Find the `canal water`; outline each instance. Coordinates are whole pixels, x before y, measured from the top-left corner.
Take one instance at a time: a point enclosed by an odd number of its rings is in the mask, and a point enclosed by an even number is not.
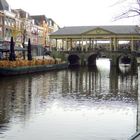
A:
[[[70,69],[59,71],[54,71],[36,74],[0,78],[0,140],[125,140],[136,132],[138,128],[138,108],[137,103],[138,99],[138,77],[137,70],[129,70],[125,69],[121,71],[115,68],[110,68],[109,60],[101,59],[97,63],[97,67],[89,69],[88,68]]]

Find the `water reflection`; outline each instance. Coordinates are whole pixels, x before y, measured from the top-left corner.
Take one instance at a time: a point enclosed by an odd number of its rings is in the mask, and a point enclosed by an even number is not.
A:
[[[109,68],[95,67],[96,68],[89,69],[85,68],[64,70],[57,72],[50,72],[34,75],[22,76],[6,78],[1,78],[0,83],[1,86],[0,91],[0,138],[4,140],[19,140],[32,139],[37,140],[40,138],[44,140],[48,139],[53,140],[79,140],[83,139],[92,140],[109,140],[114,139],[118,140],[122,139],[126,140],[130,136],[136,131],[136,114],[137,110],[136,106],[137,100],[138,88],[137,73],[131,72],[126,75],[122,73],[115,68],[107,69]]]

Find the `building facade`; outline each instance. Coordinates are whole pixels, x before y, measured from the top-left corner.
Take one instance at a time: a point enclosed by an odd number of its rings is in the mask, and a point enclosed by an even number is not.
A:
[[[49,34],[55,32],[59,27],[52,19],[48,19],[45,15],[36,15],[32,16],[27,12],[21,9],[10,9],[8,3],[7,4],[6,0],[1,0],[0,3],[0,45],[3,46],[9,45],[10,43],[11,36],[13,36],[14,40],[16,46],[26,47],[28,43],[28,39],[30,38],[31,39],[31,43],[33,47],[36,47],[36,49],[40,48],[42,48],[42,51],[39,49],[39,53],[36,54],[40,56],[43,50],[43,47],[48,46],[53,46],[54,42],[49,39]]]

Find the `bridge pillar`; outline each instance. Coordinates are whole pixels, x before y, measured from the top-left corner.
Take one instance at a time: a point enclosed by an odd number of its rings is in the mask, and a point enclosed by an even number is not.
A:
[[[89,38],[89,48],[91,51],[91,38]]]
[[[114,50],[113,49],[113,38],[110,38],[110,51]]]
[[[71,51],[73,46],[72,45],[72,39],[70,39],[70,49]]]
[[[134,51],[134,41],[132,36],[131,41],[131,51]]]
[[[83,36],[82,39],[81,49],[83,52],[83,46],[84,48],[83,41]]]
[[[110,65],[113,66],[118,66],[118,55],[116,54],[112,54],[110,58],[111,58],[111,62]]]
[[[113,38],[111,38],[110,41],[110,51],[116,51],[117,50],[118,42],[117,38],[115,37]]]
[[[118,42],[117,38],[115,36],[113,43],[114,47],[114,51],[116,51],[117,50]]]
[[[68,50],[68,39],[66,37],[66,50]]]
[[[88,46],[89,48],[88,43],[88,39],[86,37],[86,42],[85,49],[86,53],[88,50]]]
[[[64,50],[64,40],[62,40],[62,47]]]
[[[80,60],[80,65],[82,66],[86,66],[86,60],[84,55],[82,53]]]
[[[88,66],[88,58],[86,54],[84,53],[83,52],[80,56],[80,65],[83,66]]]
[[[56,50],[58,45],[57,44],[57,38],[56,41]]]

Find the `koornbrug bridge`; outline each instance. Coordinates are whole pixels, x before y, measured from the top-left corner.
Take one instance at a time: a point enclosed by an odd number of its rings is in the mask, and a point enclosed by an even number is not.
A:
[[[131,25],[114,25],[112,26],[76,26],[60,28],[59,30],[55,32],[50,35],[50,38],[55,40],[55,42],[54,46],[56,50],[66,54],[69,63],[84,65],[95,65],[97,61],[95,61],[97,57],[107,57],[111,59],[111,64],[113,65],[117,65],[119,61],[119,58],[126,56],[132,59],[133,64],[136,59],[136,57],[138,57],[140,49],[140,28],[139,26]]]

